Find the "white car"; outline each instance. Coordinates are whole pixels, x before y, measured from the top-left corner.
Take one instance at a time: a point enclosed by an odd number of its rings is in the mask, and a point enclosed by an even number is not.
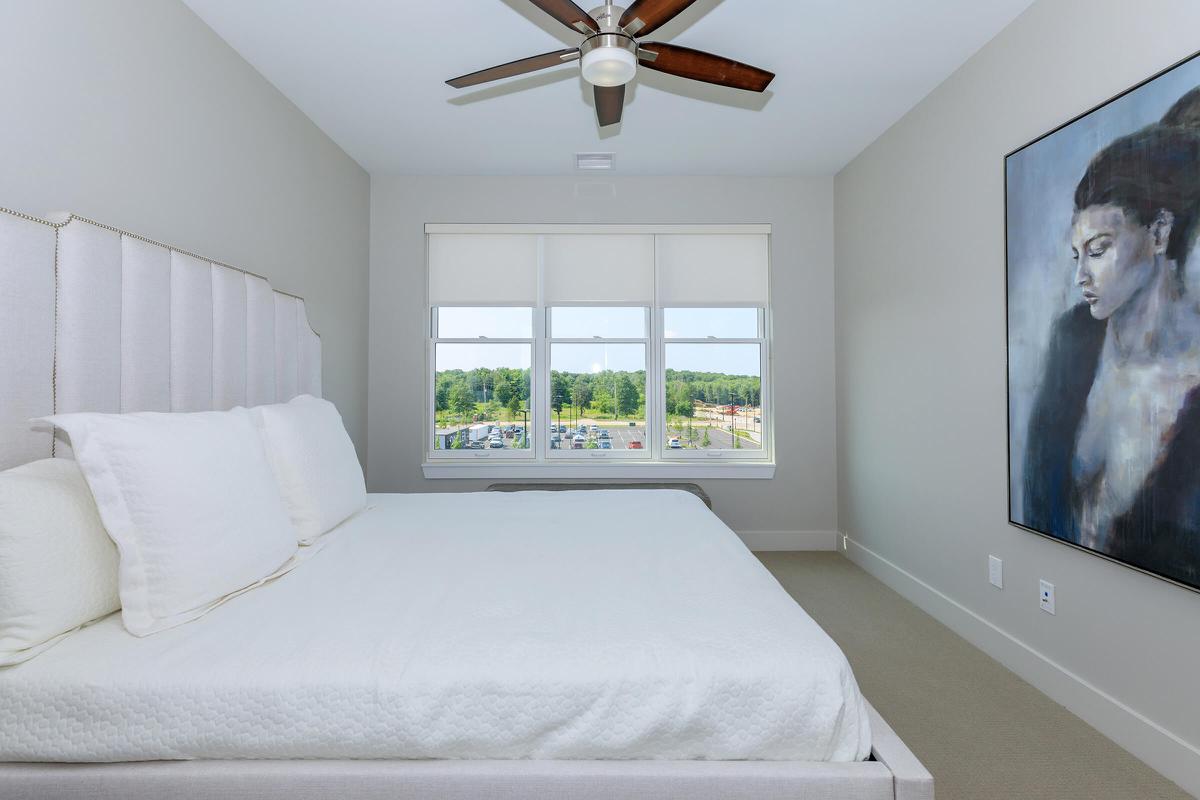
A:
[[[668,445],[670,449],[682,449],[682,445],[680,439],[677,437],[673,437],[668,440]]]

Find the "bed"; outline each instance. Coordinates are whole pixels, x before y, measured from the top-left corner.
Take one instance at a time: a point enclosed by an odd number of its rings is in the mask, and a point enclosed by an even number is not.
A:
[[[300,567],[179,627],[140,639],[126,633],[116,614],[78,631],[24,664],[0,670],[0,797],[446,797],[931,798],[932,779],[861,694],[843,654],[699,498],[682,491],[610,491],[371,495],[369,507],[325,536]],[[10,391],[0,422],[0,451],[10,460],[70,454],[63,443],[20,421],[52,409],[124,410],[151,402],[173,411],[267,402],[319,390],[320,348],[300,299],[271,292],[253,276],[75,217],[55,223],[0,213],[0,276],[21,274],[28,284],[0,310],[23,327],[31,346],[1,366]],[[30,269],[53,264],[54,318],[48,325]],[[169,305],[166,351],[152,353],[163,315],[149,286]],[[49,393],[40,382],[41,357],[51,358]],[[155,282],[154,268],[165,263],[170,280]],[[48,349],[38,331],[53,330]]]

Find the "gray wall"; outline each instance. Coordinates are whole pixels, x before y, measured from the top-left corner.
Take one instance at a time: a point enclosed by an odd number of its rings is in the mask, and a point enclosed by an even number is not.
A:
[[[325,394],[340,408],[361,455],[365,455],[369,176],[183,4],[172,0],[0,0],[0,102],[4,122],[0,126],[0,205],[34,214],[70,211],[258,272],[280,289],[307,297],[310,323],[323,337]]]
[[[638,178],[591,180],[568,178],[372,177],[371,260],[370,449],[368,479],[372,491],[460,491],[484,488],[488,483],[424,479],[421,472],[423,445],[425,302],[424,226],[425,222],[510,223],[773,223],[774,387],[786,415],[776,426],[777,471],[775,480],[702,481],[720,517],[738,531],[833,531],[836,527],[833,361],[832,179],[684,178]]]
[[[836,177],[836,312],[840,525],[854,540],[849,554],[1191,792],[1200,794],[1200,697],[1195,676],[1200,657],[1200,595],[1007,525],[1003,154],[1191,53],[1197,46],[1200,6],[1192,0],[1040,0]],[[1038,610],[1037,579],[1056,583],[1057,617]],[[987,554],[1004,558],[1006,587],[1000,592],[987,584]]]

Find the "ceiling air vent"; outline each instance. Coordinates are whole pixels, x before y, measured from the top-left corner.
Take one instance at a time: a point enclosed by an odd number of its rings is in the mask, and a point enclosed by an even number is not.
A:
[[[576,169],[583,171],[608,171],[614,168],[614,153],[577,153],[575,156]]]

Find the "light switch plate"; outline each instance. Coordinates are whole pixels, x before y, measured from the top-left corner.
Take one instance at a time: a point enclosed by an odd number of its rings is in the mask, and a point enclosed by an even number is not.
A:
[[[989,555],[988,566],[989,583],[997,588],[1003,589],[1003,561],[999,558],[995,556]]]
[[[1055,588],[1053,584],[1045,580],[1039,580],[1039,603],[1041,610],[1045,611],[1051,615],[1055,615]]]

